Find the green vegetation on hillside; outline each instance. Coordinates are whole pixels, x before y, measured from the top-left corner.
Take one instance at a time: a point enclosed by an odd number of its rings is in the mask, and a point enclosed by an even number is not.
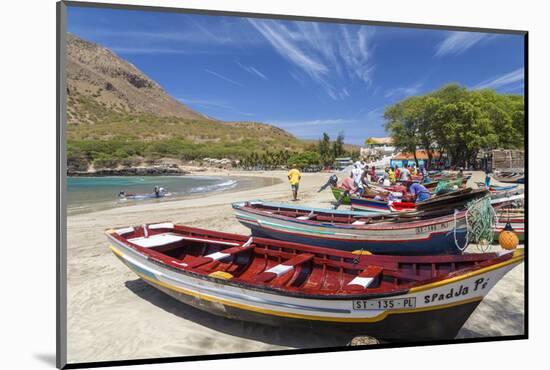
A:
[[[384,116],[386,123],[386,129],[392,137],[394,145],[401,150],[412,153],[418,148],[425,150],[431,160],[436,152],[448,154],[452,165],[463,165],[469,161],[473,162],[480,150],[498,148],[524,148],[524,97],[520,95],[500,94],[491,89],[479,90],[468,90],[456,84],[450,84],[434,92],[421,96],[410,97],[386,109]]]
[[[306,144],[281,129],[272,126],[254,123],[226,123],[208,120],[194,120],[178,118],[159,117],[142,113],[134,114],[127,113],[122,110],[113,110],[90,98],[80,95],[68,104],[78,104],[78,109],[71,110],[80,112],[79,124],[68,125],[67,133],[68,143],[68,165],[71,170],[84,171],[90,163],[97,167],[115,167],[119,165],[130,166],[142,160],[152,160],[165,157],[187,160],[201,159],[205,157],[218,158],[243,159],[251,154],[280,151],[291,153],[304,151]]]
[[[273,151],[267,150],[261,153],[253,152],[242,158],[241,163],[241,167],[250,169],[254,168],[271,169],[282,167],[287,167],[295,164],[302,168],[319,168],[327,166],[333,166],[335,157],[344,156],[352,157],[355,161],[359,156],[359,151],[356,147],[349,145],[344,145],[344,136],[341,132],[335,141],[331,141],[328,133],[323,133],[322,138],[317,143],[313,142],[307,143],[302,151],[292,152],[287,150]]]
[[[161,158],[173,158],[181,160],[200,160],[204,158],[227,158],[240,161],[242,167],[271,169],[296,163],[303,167],[310,166],[329,165],[333,163],[335,157],[349,152],[344,149],[343,134],[339,135],[336,141],[332,142],[327,134],[317,144],[300,140],[283,130],[273,126],[249,122],[237,123],[155,116],[150,114],[126,112],[122,107],[114,109],[90,97],[76,93],[69,96],[69,112],[73,121],[78,123],[68,125],[67,133],[68,143],[68,169],[74,171],[86,171],[90,163],[96,168],[113,168],[119,166],[134,166],[144,161],[151,161]]]

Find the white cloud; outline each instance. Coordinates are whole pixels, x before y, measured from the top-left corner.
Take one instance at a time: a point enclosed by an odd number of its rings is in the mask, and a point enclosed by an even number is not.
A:
[[[324,119],[302,120],[285,121],[283,120],[269,120],[269,119],[265,121],[275,124],[279,127],[287,129],[293,129],[297,130],[302,129],[312,130],[312,127],[341,126],[342,125],[361,122],[359,120],[353,119]]]
[[[231,83],[237,86],[244,87],[242,84],[229,78],[222,75],[216,72],[212,71],[208,69],[205,69],[206,72],[215,76],[221,79]]]
[[[418,94],[421,91],[423,84],[421,83],[414,84],[416,85],[405,87],[399,87],[386,90],[385,95],[384,93],[385,98],[400,98]]]
[[[177,100],[185,104],[193,107],[195,106],[207,109],[219,111],[229,111],[229,112],[247,116],[254,116],[254,113],[244,112],[236,108],[232,105],[227,102],[209,99],[195,99],[182,97],[178,97]]]
[[[515,86],[511,86],[508,90],[514,90],[519,88],[523,86],[523,84],[517,84],[524,81],[524,68],[519,68],[511,72],[484,81],[475,86],[474,89],[483,89],[490,88],[495,89],[500,88],[506,86],[515,84]]]
[[[318,61],[299,46],[296,34],[291,31],[284,25],[275,21],[268,21],[249,19],[250,23],[267,39],[279,54],[301,68],[313,78],[319,78],[328,72],[328,68],[322,62]]]
[[[350,96],[350,86],[359,82],[370,85],[373,66],[371,62],[371,31],[367,26],[331,25],[308,22],[289,22],[249,19],[249,21],[265,38],[269,42],[276,52],[323,88],[326,94],[334,100],[342,100]],[[299,80],[294,74],[295,79]]]
[[[447,55],[458,55],[463,53],[475,45],[483,41],[487,41],[495,36],[493,35],[485,33],[480,33],[457,31],[449,33],[447,37],[436,46],[435,56],[439,57]]]
[[[255,75],[265,80],[269,80],[268,79],[264,74],[254,67],[252,66],[246,66],[237,61],[237,64],[243,69],[249,73],[253,75]]]

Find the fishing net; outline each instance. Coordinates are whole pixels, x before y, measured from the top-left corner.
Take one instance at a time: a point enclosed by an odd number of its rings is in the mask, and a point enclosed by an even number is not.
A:
[[[475,243],[481,252],[486,252],[493,241],[493,229],[497,220],[497,216],[495,211],[492,206],[490,196],[470,201],[466,206],[467,207],[465,218],[467,226],[465,244],[460,246],[456,237],[456,224],[457,222],[456,217],[459,211],[455,210],[455,228],[454,232],[455,236],[455,244],[461,251],[465,250],[469,243]]]
[[[492,206],[490,196],[472,201],[467,204],[468,216],[468,225],[470,229],[470,241],[475,243],[486,242],[491,243],[493,240],[493,228],[496,222],[497,216]]]
[[[454,186],[458,186],[462,183],[462,179],[458,179],[454,180],[440,180],[437,185],[434,191],[436,195],[439,195],[447,193],[453,190]]]

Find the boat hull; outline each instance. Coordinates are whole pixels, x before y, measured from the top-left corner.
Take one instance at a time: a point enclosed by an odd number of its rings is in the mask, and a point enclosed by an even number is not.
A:
[[[464,217],[457,218],[455,232],[455,224],[452,216],[433,221],[412,224],[408,226],[403,225],[398,228],[391,228],[365,229],[350,227],[337,227],[328,223],[322,226],[309,223],[272,217],[267,215],[248,212],[237,207],[234,212],[238,221],[251,230],[252,235],[256,236],[347,251],[354,251],[363,250],[378,254],[417,255],[436,254],[457,254],[461,253],[458,246],[463,247],[466,242],[466,225]]]
[[[319,330],[344,330],[352,334],[363,334],[390,341],[412,341],[454,338],[457,333],[481,300],[504,275],[523,260],[523,254],[511,258],[497,264],[491,265],[465,274],[375,298],[367,296],[321,298],[287,294],[274,290],[259,290],[237,283],[174,269],[151,260],[146,256],[111,237],[111,251],[132,271],[148,283],[184,303],[205,311],[228,318],[270,325],[281,325]],[[373,308],[365,309],[360,307],[381,307],[384,302],[409,302],[397,308],[389,308],[389,303],[385,303],[386,308]]]
[[[382,321],[359,325],[351,323],[330,322],[289,318],[270,315],[238,308],[229,305],[219,304],[193,297],[159,285],[152,282],[145,281],[149,284],[180,302],[212,314],[230,319],[235,319],[262,325],[278,327],[288,327],[335,334],[335,332],[349,334],[351,338],[357,335],[365,335],[393,342],[409,342],[414,341],[451,339],[455,338],[461,328],[479,304],[480,300],[475,301],[434,311],[428,311],[405,314],[391,315]]]
[[[355,197],[351,197],[350,202],[353,210],[362,211],[376,212],[381,213],[391,213],[392,211],[389,206],[387,201],[382,200],[378,200],[371,198]]]
[[[442,234],[431,236],[428,240],[410,241],[405,240],[393,241],[357,240],[341,238],[327,238],[303,234],[287,232],[244,221],[239,218],[239,222],[250,229],[253,236],[261,237],[334,249],[353,252],[362,250],[377,254],[418,255],[460,254],[460,250],[456,246],[452,235]],[[465,239],[466,233],[464,229],[457,231],[457,244],[462,247],[465,243]]]

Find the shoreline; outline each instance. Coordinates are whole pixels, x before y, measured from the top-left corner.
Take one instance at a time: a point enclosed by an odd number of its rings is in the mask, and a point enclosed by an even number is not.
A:
[[[312,332],[283,327],[271,327],[218,317],[183,304],[147,284],[138,278],[111,253],[103,233],[106,229],[153,222],[167,221],[232,233],[248,234],[249,230],[235,220],[230,203],[241,200],[258,199],[287,202],[291,199],[291,191],[286,178],[286,171],[263,171],[254,175],[261,178],[269,174],[281,181],[276,184],[243,191],[209,193],[205,196],[151,204],[142,204],[68,216],[67,221],[67,300],[68,362],[107,361],[111,360],[266,351],[301,348],[316,348],[346,346],[351,339],[343,333],[325,336]],[[457,338],[474,338],[524,334],[524,265],[521,264],[505,276],[478,306],[461,330]],[[318,188],[326,182],[331,173],[303,173],[300,184],[299,201],[292,204],[330,207],[333,198],[329,189],[317,194]],[[238,176],[239,172],[227,171],[227,176]],[[471,245],[467,252],[478,252],[477,248]],[[202,171],[196,175],[205,176],[211,175]],[[215,176],[226,176],[215,170]]]
[[[177,194],[170,196],[157,199],[129,200],[123,202],[114,198],[110,201],[101,201],[78,204],[67,204],[67,216],[91,213],[116,208],[140,206],[140,205],[173,202],[189,199],[195,199],[216,194],[236,192],[247,190],[252,190],[264,187],[275,185],[283,181],[278,177],[252,174],[240,173],[221,173],[213,172],[205,172],[189,173],[185,176],[173,175],[169,175],[151,176],[152,177],[167,178],[191,178],[220,179],[229,178],[235,181],[234,186],[217,189],[215,188],[207,191],[191,192],[184,194]],[[114,177],[120,177],[124,178],[129,177],[149,177],[149,176],[97,176],[97,178]],[[259,179],[259,184],[254,184],[250,181],[254,179]],[[81,178],[77,176],[73,178]]]

